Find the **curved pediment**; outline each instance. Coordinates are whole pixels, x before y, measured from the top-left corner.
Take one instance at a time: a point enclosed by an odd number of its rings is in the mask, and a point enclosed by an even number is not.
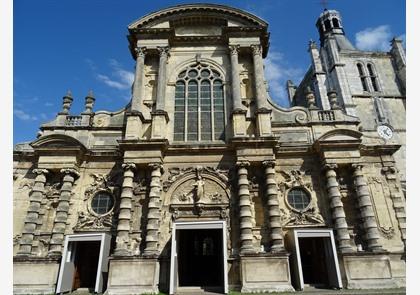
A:
[[[87,149],[85,145],[75,138],[67,135],[61,134],[51,134],[53,135],[49,135],[43,136],[39,138],[31,143],[30,144],[34,149],[47,148],[74,148],[82,150],[86,150]]]
[[[267,27],[268,25],[265,21],[258,17],[242,10],[223,5],[211,4],[187,4],[183,5],[179,5],[160,10],[147,15],[135,21],[128,26],[129,30],[143,28],[169,28],[178,25],[188,25],[204,23],[210,24],[230,26],[261,27]]]
[[[317,141],[320,142],[326,142],[324,143],[331,142],[343,141],[348,142],[361,142],[362,133],[354,130],[346,129],[334,129],[323,134],[319,137]]]

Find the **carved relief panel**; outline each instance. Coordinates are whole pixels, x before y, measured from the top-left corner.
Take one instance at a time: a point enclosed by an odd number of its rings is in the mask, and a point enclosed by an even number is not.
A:
[[[153,109],[153,105],[155,104],[156,100],[157,87],[158,71],[158,64],[156,59],[152,57],[149,57],[146,65],[145,66],[144,89],[144,96],[143,103],[151,112]]]
[[[198,167],[182,169],[175,168],[169,170],[170,175],[167,181],[164,182],[163,187],[164,191],[168,191],[170,198],[170,208],[174,219],[182,217],[218,217],[222,219],[227,218],[229,203],[229,197],[226,184],[227,180],[226,171],[209,167],[204,167],[198,166]],[[168,190],[172,183],[173,185],[169,191]]]
[[[297,227],[320,226],[324,226],[325,222],[324,218],[321,214],[319,209],[317,196],[312,184],[311,175],[307,172],[296,169],[290,170],[279,170],[277,174],[281,199],[280,201],[281,207],[282,219],[281,217],[283,227]]]
[[[109,231],[115,229],[116,222],[117,200],[119,193],[119,185],[115,179],[109,175],[99,174],[90,174],[92,181],[91,183],[85,191],[82,206],[78,212],[77,222],[73,229],[76,231]]]

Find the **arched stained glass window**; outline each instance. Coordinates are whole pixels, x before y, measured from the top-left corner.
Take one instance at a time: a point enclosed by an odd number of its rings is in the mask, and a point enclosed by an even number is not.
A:
[[[211,68],[207,65],[200,63],[181,72],[176,83],[175,96],[174,135],[174,141],[205,141],[224,140],[225,132],[225,113],[224,88],[220,73]]]

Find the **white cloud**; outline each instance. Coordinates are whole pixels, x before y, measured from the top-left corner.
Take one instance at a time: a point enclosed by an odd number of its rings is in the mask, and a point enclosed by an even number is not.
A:
[[[96,74],[96,78],[104,83],[110,87],[115,88],[121,90],[131,89],[132,84],[134,80],[134,73],[130,71],[125,70],[119,62],[114,59],[109,59],[109,63],[112,69],[112,73],[109,75],[100,74]]]
[[[128,86],[124,84],[119,81],[113,80],[108,76],[100,74],[97,74],[96,77],[99,80],[103,82],[107,85],[113,88],[122,89],[126,89],[127,87]]]
[[[289,66],[287,64],[284,60],[283,54],[279,52],[274,51],[270,52],[264,62],[265,66],[265,77],[268,83],[269,87],[270,97],[282,106],[289,106],[289,101],[286,90],[286,80],[300,80],[303,74],[303,70],[302,69]]]
[[[373,28],[367,28],[361,31],[356,33],[355,37],[356,41],[356,47],[361,50],[373,51],[376,50],[384,51],[388,51],[390,47],[390,43],[389,43],[392,38],[392,33],[389,25],[383,25]]]
[[[26,121],[34,121],[39,119],[37,117],[30,114],[24,111],[19,109],[15,109],[14,111],[14,115],[21,120]]]

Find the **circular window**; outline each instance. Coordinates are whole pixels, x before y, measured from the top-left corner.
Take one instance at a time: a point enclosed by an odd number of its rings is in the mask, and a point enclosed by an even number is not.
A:
[[[106,192],[98,192],[92,199],[91,206],[92,210],[96,213],[100,215],[102,215],[108,213],[113,207],[114,203],[114,199],[112,195]]]
[[[301,188],[293,188],[288,192],[287,199],[289,205],[293,208],[300,211],[303,210],[308,207],[308,206],[310,202],[310,197],[308,193],[303,189]]]

